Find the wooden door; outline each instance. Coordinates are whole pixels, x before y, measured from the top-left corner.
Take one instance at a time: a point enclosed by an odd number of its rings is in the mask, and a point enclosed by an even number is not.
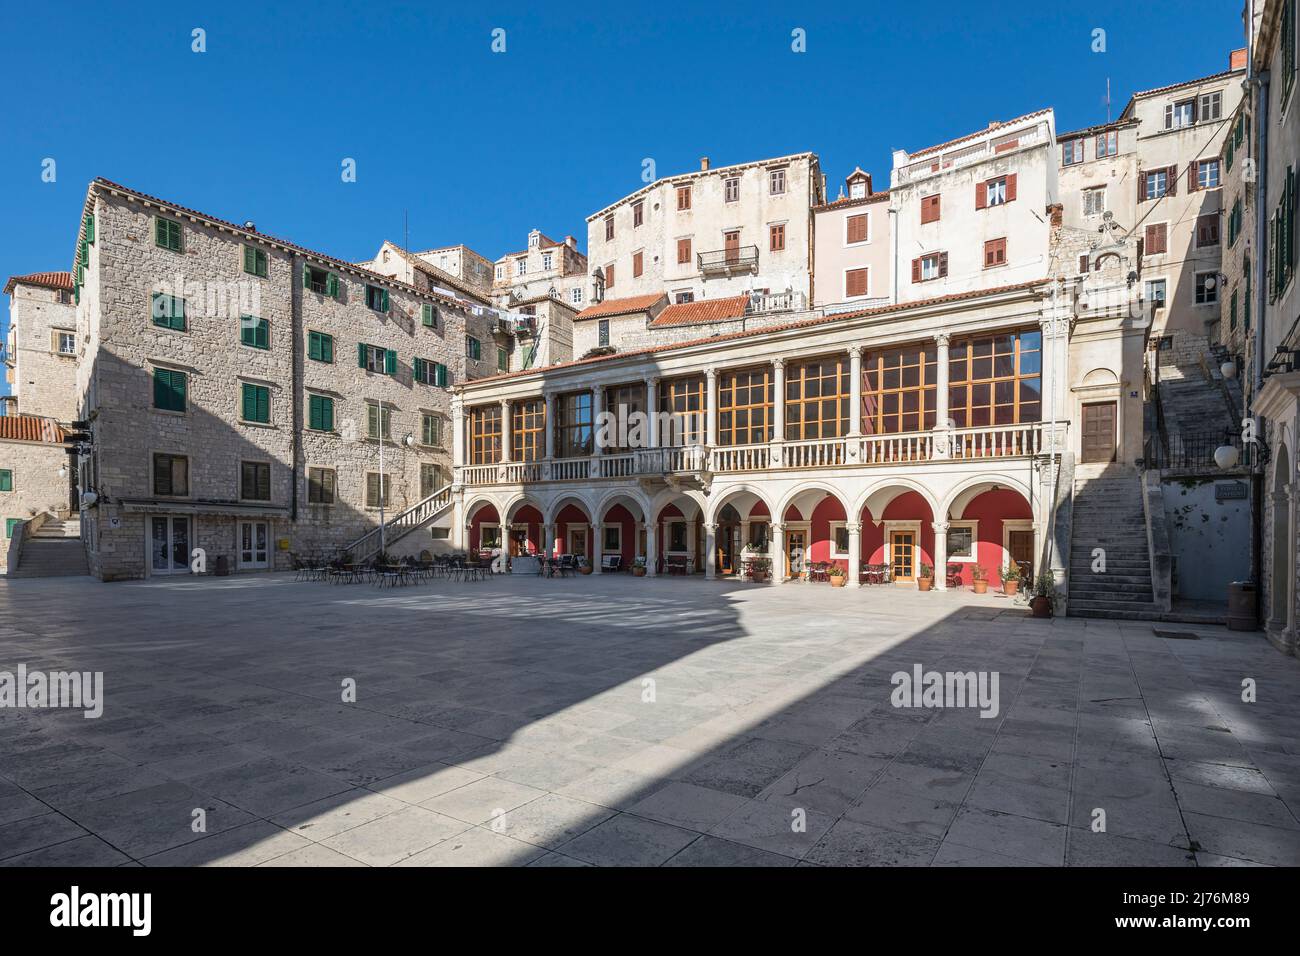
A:
[[[716,560],[718,573],[725,574],[732,574],[739,570],[736,543],[739,531],[739,526],[730,524],[720,524],[717,529],[716,536],[716,547],[717,551]]]
[[[1082,427],[1082,462],[1110,462],[1115,460],[1116,441],[1117,402],[1104,402],[1084,405]]]
[[[905,584],[915,583],[916,567],[916,537],[913,531],[896,531],[891,534],[891,576],[896,583]]]
[[[737,261],[739,257],[740,233],[738,230],[724,232],[724,246],[726,261],[731,262]]]
[[[1027,574],[1022,586],[1027,590],[1032,583],[1032,573],[1034,565],[1034,532],[1029,530],[1013,530],[1008,532],[1008,550],[1010,560],[1020,566],[1021,570]]]
[[[806,532],[802,530],[788,530],[785,534],[786,539],[785,556],[786,565],[785,572],[788,578],[800,577],[806,565],[807,559]]]

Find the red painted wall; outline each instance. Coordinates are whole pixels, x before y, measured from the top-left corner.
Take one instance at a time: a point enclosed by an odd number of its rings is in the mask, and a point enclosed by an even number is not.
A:
[[[543,516],[535,506],[525,505],[516,511],[512,523],[528,524],[527,539],[533,551],[538,552],[545,550],[542,542],[543,527]]]
[[[963,519],[978,521],[975,548],[978,564],[986,570],[990,589],[1002,586],[998,573],[1002,565],[1004,555],[1003,540],[1003,521],[1019,519],[1027,520],[1032,518],[1030,506],[1019,493],[1008,489],[984,491],[968,504],[963,515]],[[962,563],[962,583],[969,586],[972,582],[972,563]]]
[[[556,530],[558,553],[568,553],[568,531],[567,524],[572,523],[590,523],[586,514],[576,506],[571,504],[565,506],[557,516],[557,526]],[[586,557],[590,562],[592,554],[594,529],[589,529],[587,539],[587,552]]]
[[[618,524],[621,528],[621,545],[620,554],[624,567],[629,567],[637,553],[639,533],[638,523],[633,515],[622,504],[616,504],[605,513],[604,524]],[[603,554],[603,527],[599,543]]]
[[[470,552],[478,551],[480,544],[480,526],[485,523],[490,524],[499,524],[498,513],[495,508],[489,505],[485,505],[477,510],[471,519],[468,548]]]

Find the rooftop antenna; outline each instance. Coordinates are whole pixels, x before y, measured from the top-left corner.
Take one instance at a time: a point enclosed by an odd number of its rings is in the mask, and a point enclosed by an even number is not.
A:
[[[404,252],[409,253],[409,211],[404,209]]]
[[[1111,121],[1111,103],[1110,80],[1107,76],[1106,83],[1106,120],[1108,126]]]

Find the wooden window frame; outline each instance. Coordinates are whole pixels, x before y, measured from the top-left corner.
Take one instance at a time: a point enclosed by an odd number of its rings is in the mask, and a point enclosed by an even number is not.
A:
[[[845,217],[845,224],[844,243],[846,247],[870,243],[870,213],[863,212],[849,215]],[[854,238],[854,231],[853,226],[855,222],[860,222],[862,226],[861,233],[861,238]]]
[[[983,269],[997,268],[1007,265],[1007,237],[1001,237],[984,241],[984,247]],[[994,261],[989,261],[991,253]]]
[[[1042,421],[1042,338],[1040,330],[1026,328],[956,340],[950,346],[949,371],[949,415],[957,427],[993,427]],[[1021,385],[1036,382],[1037,399],[1026,398]],[[1011,407],[1010,420],[999,420],[998,408]],[[1000,386],[1009,387],[1011,398],[1000,400]],[[987,401],[975,401],[986,388]],[[1009,351],[1000,348],[1008,338],[1010,342]],[[1007,361],[1011,362],[1009,371],[1000,367]],[[1024,347],[1035,340],[1036,348]],[[957,400],[960,393],[965,395],[964,401]],[[979,414],[986,409],[987,415]]]
[[[675,187],[676,202],[676,208],[678,212],[692,210],[692,187],[688,184],[686,185],[680,185]]]
[[[785,369],[784,438],[789,441],[839,438],[847,435],[850,426],[851,396],[850,361],[847,355],[841,356],[833,355],[787,364]]]
[[[240,500],[257,501],[272,501],[271,476],[271,466],[269,462],[240,460],[239,494]],[[265,475],[267,492],[264,496],[258,493],[261,488],[261,475]],[[252,476],[252,494],[247,494],[250,487],[249,483],[250,467]]]
[[[844,270],[844,296],[846,300],[858,298],[870,297],[870,267],[866,266],[858,266],[860,267],[849,268]],[[853,293],[850,283],[850,276],[858,273],[864,274],[864,278],[863,291],[859,293]]]
[[[271,390],[269,386],[253,382],[240,382],[240,393],[239,422],[246,423],[268,425],[272,423]],[[255,412],[263,404],[261,398],[265,397],[265,418],[249,417],[246,413],[248,408],[250,394],[254,399],[254,408]]]
[[[606,387],[603,407],[606,411],[619,415],[620,405],[626,409],[626,414],[619,417],[629,423],[623,427],[630,431],[630,417],[637,412],[645,413],[646,390],[644,383],[626,383]],[[613,436],[616,442],[605,447],[607,451],[627,452],[635,446],[621,444],[617,440],[619,436],[617,428]]]
[[[307,476],[308,504],[331,505],[337,503],[337,473],[335,469],[324,467],[308,467]]]
[[[778,252],[785,251],[786,247],[786,225],[783,223],[769,224],[769,252]]]
[[[774,379],[772,365],[766,364],[721,371],[717,377],[718,399],[717,416],[718,420],[716,445],[726,447],[765,444],[772,440],[774,417]]]
[[[468,417],[469,461],[470,465],[485,465],[496,464],[501,460],[502,432],[501,408],[498,403],[487,405],[470,408]]]
[[[666,424],[671,434],[664,435],[662,425],[658,443],[664,447],[672,446],[679,447],[703,443],[706,431],[707,403],[707,387],[704,375],[692,375],[663,380],[659,383],[657,400],[658,412],[672,417]]]
[[[157,452],[152,455],[151,485],[154,496],[165,497],[186,498],[190,497],[189,466],[189,456],[170,453]],[[166,466],[167,476],[167,490],[160,490],[160,465]],[[182,466],[181,483],[184,490],[177,490],[177,467],[178,462]]]
[[[909,343],[864,353],[862,357],[862,430],[864,435],[903,434],[929,430],[935,426],[938,371],[936,344],[932,341]],[[915,408],[908,408],[911,401],[907,396],[915,396]]]
[[[677,264],[690,264],[692,256],[692,239],[688,237],[677,239]]]
[[[517,462],[529,462],[541,460],[545,455],[546,413],[546,401],[541,398],[516,401],[511,404],[511,460]]]
[[[570,458],[587,457],[593,453],[595,432],[593,394],[588,390],[559,394],[556,399],[555,450],[557,458]]]
[[[321,362],[327,364],[334,364],[334,337],[329,334],[314,330],[308,330],[308,358],[313,361]],[[312,355],[313,350],[317,353]],[[324,356],[328,353],[328,358]]]

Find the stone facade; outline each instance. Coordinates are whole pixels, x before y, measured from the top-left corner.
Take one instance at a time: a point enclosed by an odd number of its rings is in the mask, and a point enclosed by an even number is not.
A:
[[[47,513],[62,516],[70,511],[69,493],[71,462],[60,431],[52,432],[58,440],[51,441],[14,439],[6,436],[11,433],[6,427],[9,423],[0,422],[0,519],[3,523],[3,537],[0,541],[0,575],[8,572],[8,554],[13,536],[20,532],[16,524]],[[38,433],[32,433],[29,438],[38,439]],[[58,473],[64,468],[64,476]]]
[[[496,261],[493,274],[492,293],[499,308],[513,310],[523,303],[545,296],[553,297],[580,311],[588,300],[587,257],[577,249],[577,240],[569,235],[560,243],[534,229],[529,232],[526,249],[503,256]]]
[[[870,176],[859,169],[846,180],[847,194],[834,201],[814,208],[814,253],[813,304],[819,307],[840,305],[851,308],[894,301],[893,251],[889,192],[872,193]]]
[[[72,295],[72,281],[69,273],[42,273],[36,275],[10,278],[3,292],[11,296],[8,340],[5,357],[7,376],[16,404],[16,413],[51,418],[61,422],[71,422],[76,412],[75,389],[77,356],[80,346],[76,338],[76,318]]]

